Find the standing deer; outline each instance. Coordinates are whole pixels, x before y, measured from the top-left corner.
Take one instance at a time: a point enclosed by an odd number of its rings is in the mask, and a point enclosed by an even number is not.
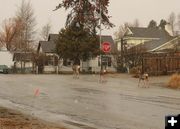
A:
[[[140,87],[140,82],[143,81],[144,86],[141,87],[148,87],[149,89],[148,80],[149,82],[149,77],[148,73],[144,72],[141,72],[139,69],[138,72],[139,78],[138,87]]]
[[[80,65],[72,65],[73,74],[73,78],[79,79],[80,67]]]
[[[73,62],[72,68],[73,72],[73,78],[79,79],[80,67],[80,60],[79,59],[75,59]]]

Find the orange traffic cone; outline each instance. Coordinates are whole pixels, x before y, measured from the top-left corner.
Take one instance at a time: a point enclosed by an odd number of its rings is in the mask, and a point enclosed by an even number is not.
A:
[[[34,96],[39,96],[40,93],[39,88],[37,88],[34,93]]]

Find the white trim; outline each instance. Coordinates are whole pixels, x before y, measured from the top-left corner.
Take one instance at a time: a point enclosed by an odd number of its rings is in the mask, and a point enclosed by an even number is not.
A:
[[[160,48],[166,45],[179,38],[180,37],[177,37],[165,43],[160,46],[155,48],[155,49],[149,51],[155,51]]]
[[[138,37],[131,37],[125,36],[124,39],[129,40],[127,39],[131,39],[135,40],[133,39],[139,40],[140,38],[140,40],[144,39],[147,40],[145,39],[152,40],[159,40],[161,38],[150,38]]]
[[[124,34],[125,36],[126,32],[129,32],[129,34],[133,34],[133,33],[128,26],[127,29]]]

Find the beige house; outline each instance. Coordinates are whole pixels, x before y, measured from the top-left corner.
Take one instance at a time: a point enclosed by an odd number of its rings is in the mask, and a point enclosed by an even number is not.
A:
[[[122,62],[121,62],[126,68],[130,68],[138,66],[142,66],[142,67],[144,71],[148,70],[153,73],[168,73],[163,71],[173,72],[180,67],[179,61],[180,57],[179,54],[175,54],[180,52],[180,37],[178,36],[172,36],[172,34],[169,28],[167,27],[163,28],[157,27],[150,28],[136,27],[128,27],[126,31],[123,38],[123,49],[121,58]]]
[[[174,38],[170,33],[171,32],[165,29],[162,29],[158,27],[149,28],[137,27],[128,27],[125,33],[123,38],[127,48],[128,49],[134,46],[141,44],[150,44],[151,41],[152,48],[153,47],[158,47],[170,41],[171,40],[175,39]],[[148,46],[151,47],[150,45]]]

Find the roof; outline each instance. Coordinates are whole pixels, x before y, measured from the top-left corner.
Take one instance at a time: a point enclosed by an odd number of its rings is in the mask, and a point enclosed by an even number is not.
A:
[[[55,53],[56,46],[55,41],[58,40],[58,36],[60,35],[57,34],[49,34],[49,36],[48,41],[39,41],[38,50],[39,52],[40,48],[42,48],[42,52],[47,53]],[[116,49],[114,41],[112,38],[112,36],[108,35],[102,35],[102,43],[105,42],[109,42],[111,45],[112,51],[113,53]]]
[[[129,28],[132,33],[133,34],[127,35],[124,36],[131,37],[146,38],[158,38],[169,39],[173,37],[171,36],[170,36],[168,32],[164,29],[161,29],[157,27],[155,28],[150,28],[136,27],[129,27]]]
[[[54,41],[58,40],[59,35],[57,34],[49,34],[48,41],[53,41],[56,42]]]
[[[40,50],[40,46],[42,48],[42,52],[47,53],[54,53],[56,48],[55,49],[56,45],[53,41],[39,41],[38,52]]]
[[[142,43],[137,45],[132,48],[133,50],[133,48],[142,49],[146,51],[154,51],[154,49],[158,49],[157,48],[162,46],[168,43],[168,44],[172,44],[174,47],[176,45],[179,39],[176,37],[172,38],[170,40],[164,39],[159,39],[146,42],[144,44]],[[178,51],[180,48],[178,47],[177,48]],[[166,49],[162,50],[165,51],[165,50]],[[173,49],[172,47],[171,49]]]
[[[161,39],[149,41],[144,43],[143,45],[146,50],[149,51],[150,51],[160,46],[169,41],[171,40],[169,38],[169,40],[161,38]]]
[[[31,61],[33,58],[33,53],[31,52],[15,52],[13,56],[13,61]]]
[[[58,40],[58,34],[49,34],[48,41],[39,41],[38,50],[39,52],[41,47],[42,48],[42,52],[47,53],[55,53],[56,46],[55,41]]]
[[[136,48],[142,48],[147,51],[152,51],[154,49],[159,47],[160,46],[161,46],[166,43],[171,41],[172,40],[176,38],[177,37],[170,36],[170,34],[164,29],[160,29],[159,27],[151,28],[135,27],[129,27],[129,31],[133,32],[128,35],[125,35],[125,37],[138,38],[150,38],[151,40],[137,45],[133,47]]]

